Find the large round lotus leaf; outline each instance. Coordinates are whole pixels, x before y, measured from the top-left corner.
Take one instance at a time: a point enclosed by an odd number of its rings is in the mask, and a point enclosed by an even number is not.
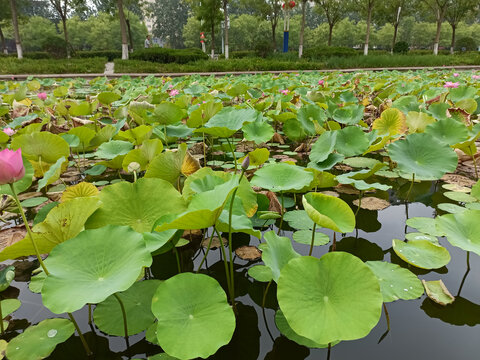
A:
[[[362,121],[364,113],[365,107],[362,105],[348,105],[343,107],[338,108],[333,111],[333,119],[338,122],[342,124],[351,125],[357,124],[361,119]]]
[[[290,238],[284,237],[280,237],[273,231],[269,231],[264,234],[265,243],[260,244],[259,248],[262,252],[262,259],[266,266],[268,266],[272,271],[274,281],[278,281],[282,268],[292,259],[301,256],[293,248]]]
[[[7,347],[6,352],[8,359],[13,360],[37,360],[46,358],[51,354],[57,345],[66,341],[75,332],[75,328],[73,324],[69,319],[46,319],[34,326],[29,327],[21,334],[11,340]]]
[[[407,269],[403,268],[398,265],[382,261],[369,261],[364,264],[369,266],[376,276],[379,282],[384,302],[391,302],[400,299],[406,300],[419,298],[423,294],[424,290],[421,282],[416,275]]]
[[[206,123],[204,127],[195,130],[194,132],[201,133],[203,132],[214,136],[228,138],[242,128],[243,124],[247,122],[253,122],[257,120],[260,114],[258,111],[249,108],[245,109],[237,109],[233,107],[228,107],[221,110]]]
[[[440,268],[448,264],[451,258],[447,249],[439,245],[437,245],[428,240],[418,240],[406,242],[398,239],[393,239],[393,250],[402,260],[414,266],[424,269],[435,269]]]
[[[449,94],[448,96],[450,100],[454,102],[454,103],[468,98],[472,98],[476,96],[477,90],[475,87],[459,86],[461,87],[450,89]]]
[[[121,99],[121,95],[118,94],[113,92],[102,92],[98,94],[97,99],[98,99],[100,103],[108,105],[120,99]]]
[[[253,121],[255,122],[246,123],[242,126],[242,130],[245,138],[249,141],[253,141],[258,144],[269,141],[271,139],[275,132],[271,125],[264,121]]]
[[[353,157],[342,160],[342,163],[355,168],[371,168],[380,162],[378,161],[380,160],[372,159],[374,158],[360,157]]]
[[[302,125],[297,119],[293,118],[286,120],[283,125],[283,129],[285,136],[294,141],[298,142],[304,139],[307,135]]]
[[[271,268],[267,266],[263,265],[257,265],[250,267],[248,270],[248,275],[257,281],[262,282],[268,282],[272,280],[273,280],[273,274]]]
[[[312,231],[310,230],[300,230],[293,233],[292,237],[295,242],[310,245],[311,243],[312,235]],[[314,241],[314,245],[317,246],[324,245],[330,242],[330,240],[329,236],[323,233],[319,232],[315,232]]]
[[[447,239],[453,246],[457,246],[466,251],[473,251],[480,256],[480,210],[466,210],[460,213],[444,215],[437,218],[437,226],[442,232],[446,234]]]
[[[178,214],[185,210],[186,206],[179,192],[168,182],[161,179],[151,178],[141,178],[134,183],[122,182],[105,187],[98,196],[102,202],[101,206],[89,219],[86,225],[87,228],[98,228],[108,224],[121,225],[128,225],[138,232],[150,232],[156,221],[161,217],[168,214]]]
[[[312,221],[308,215],[305,210],[292,210],[284,214],[284,220],[288,222],[289,226],[295,229],[300,230],[308,230],[313,229],[314,222]]]
[[[410,233],[406,233],[404,238],[410,241],[421,240],[427,240],[435,244],[439,244],[438,238],[434,236],[422,233],[416,232],[412,232]]]
[[[299,190],[310,184],[314,180],[314,175],[310,172],[303,170],[305,169],[295,165],[291,165],[284,163],[274,163],[276,164],[267,165],[256,171],[254,176],[251,181],[251,184],[257,186],[276,192]]]
[[[5,299],[0,302],[3,319],[7,318],[6,317],[20,308],[21,304],[20,300],[16,299]]]
[[[310,104],[302,107],[298,110],[297,115],[297,119],[302,125],[306,133],[310,135],[316,135],[315,125],[315,121],[318,124],[323,123],[326,119],[325,111],[319,106],[314,104]]]
[[[478,200],[474,197],[470,195],[463,192],[450,191],[446,191],[443,195],[448,198],[455,201],[465,203],[472,203],[477,201]]]
[[[442,236],[446,235],[437,227],[437,221],[435,218],[419,217],[414,217],[406,220],[406,225],[413,228],[418,230],[420,232],[435,236]]]
[[[291,328],[281,310],[278,310],[275,315],[275,323],[278,329],[284,336],[293,341],[301,345],[311,348],[324,348],[328,347],[328,344],[319,344],[309,339],[299,335],[293,330]]]
[[[394,136],[392,135],[403,134],[407,130],[407,126],[405,117],[403,113],[399,110],[395,108],[390,108],[382,112],[381,117],[375,120],[372,125],[372,129],[377,131],[379,135],[387,135]]]
[[[326,344],[338,340],[352,340],[365,337],[380,319],[383,300],[378,280],[369,267],[358,258],[345,252],[330,252],[319,259],[305,256],[293,259],[283,268],[278,282],[277,295],[280,308],[284,314],[290,327],[298,334],[320,344]]]
[[[416,178],[423,180],[433,180],[440,179],[446,172],[455,172],[458,162],[458,158],[455,152],[446,144],[439,141],[431,135],[424,133],[410,134],[405,139],[394,142],[387,147],[389,155],[393,161],[397,162],[398,168],[403,175],[410,179],[414,173]]]
[[[70,154],[70,149],[68,143],[60,136],[47,132],[36,132],[34,133],[19,135],[12,140],[11,147],[12,150],[22,149],[22,155],[30,160],[38,161],[40,157],[43,163],[54,164],[59,158],[63,157],[68,158]]]
[[[1,292],[8,288],[15,277],[15,267],[13,266],[8,266],[0,270],[0,292]]]
[[[327,195],[320,193],[308,193],[303,196],[302,201],[305,210],[311,219],[319,226],[328,228],[334,231],[345,233],[353,231],[355,227],[355,216],[351,208],[342,200],[336,197]]]
[[[167,125],[174,124],[182,120],[182,118],[186,115],[184,111],[177,105],[169,102],[165,102],[156,106],[154,112],[154,117],[155,121],[162,125]]]
[[[235,316],[227,301],[225,292],[217,281],[211,277],[201,274],[181,273],[163,282],[155,292],[152,302],[152,312],[158,320],[157,337],[159,344],[166,353],[180,359],[206,358],[214,353],[222,346],[229,342],[235,329]]]
[[[425,132],[432,135],[440,141],[447,144],[451,146],[464,141],[468,139],[468,130],[464,123],[456,120],[452,118],[445,118],[429,125],[426,127]]]
[[[152,265],[152,257],[146,248],[142,235],[125,226],[108,225],[103,228],[83,231],[78,236],[55,247],[45,261],[45,265],[50,273],[45,280],[42,289],[42,299],[45,306],[55,313],[73,312],[81,308],[88,303],[96,304],[104,300],[114,293],[126,290],[136,281],[143,267]]]
[[[128,335],[133,335],[143,331],[153,324],[155,319],[151,309],[152,298],[154,293],[160,284],[161,280],[147,280],[134,283],[128,290],[117,294],[124,304],[127,320]],[[115,296],[111,295],[101,303],[97,305],[94,311],[94,322],[100,330],[110,335],[121,336],[125,336],[122,312],[120,305]]]
[[[347,157],[354,156],[361,154],[369,147],[370,143],[365,132],[359,127],[349,126],[337,131],[337,135],[336,139],[335,150],[339,153],[343,154]]]
[[[426,127],[430,124],[434,123],[436,120],[432,117],[425,113],[412,111],[407,113],[406,123],[408,127],[409,133],[416,133],[414,132],[420,133],[424,132]]]
[[[414,95],[409,95],[407,96],[403,96],[394,101],[392,105],[395,108],[399,109],[406,114],[410,111],[419,111],[419,105],[417,97]]]
[[[133,144],[128,141],[115,140],[111,140],[111,141],[101,144],[98,149],[95,153],[95,156],[98,158],[111,160],[121,155],[125,155],[133,148]]]
[[[311,151],[309,157],[312,162],[322,162],[326,160],[335,148],[336,139],[339,131],[326,131],[318,138],[312,146]]]

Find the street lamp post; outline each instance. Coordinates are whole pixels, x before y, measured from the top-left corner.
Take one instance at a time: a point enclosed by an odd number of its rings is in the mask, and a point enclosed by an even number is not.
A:
[[[287,1],[283,3],[282,7],[284,14],[284,25],[283,52],[288,52],[289,31],[290,17],[290,11],[294,8],[296,4],[295,1],[291,0],[292,1]]]

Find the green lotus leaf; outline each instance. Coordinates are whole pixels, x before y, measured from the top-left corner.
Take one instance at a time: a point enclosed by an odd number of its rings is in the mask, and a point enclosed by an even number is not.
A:
[[[129,225],[135,230],[142,233],[152,231],[153,226],[158,219],[167,214],[177,214],[185,211],[186,205],[179,192],[168,182],[160,179],[150,178],[141,178],[134,183],[122,182],[107,186],[102,190],[98,196],[102,203],[101,207],[91,216],[86,225],[87,228],[99,228],[108,224],[119,225]]]
[[[267,165],[256,171],[254,176],[251,181],[251,184],[275,192],[289,191],[296,190],[300,190],[311,183],[314,177],[312,173],[304,170],[303,168],[285,163],[277,163],[273,164]]]
[[[418,240],[406,242],[397,239],[393,239],[393,250],[400,258],[409,264],[424,269],[435,269],[440,268],[446,265],[450,262],[450,255],[447,249],[439,245],[437,245],[428,240]]]
[[[158,139],[152,139],[150,140],[145,140],[140,148],[131,150],[125,157],[122,162],[122,166],[125,171],[128,171],[128,165],[133,162],[140,164],[140,168],[143,172],[155,157],[161,153],[163,149],[163,143]]]
[[[431,235],[418,232],[411,232],[413,233],[409,233],[405,234],[405,239],[409,240],[410,241],[421,240],[425,240],[430,241],[435,244],[439,245],[438,237]]]
[[[257,281],[262,282],[268,282],[272,280],[273,280],[273,274],[271,268],[267,266],[263,265],[256,265],[248,269],[248,275]]]
[[[437,220],[432,218],[422,217],[414,217],[406,220],[406,225],[416,229],[420,232],[428,234],[434,236],[442,236],[446,235],[437,227]]]
[[[9,287],[11,282],[14,280],[15,276],[15,267],[13,266],[8,266],[6,267],[0,271],[0,292],[3,291]]]
[[[405,114],[406,114],[410,111],[419,111],[419,103],[416,96],[414,95],[409,95],[407,96],[403,96],[399,98],[393,102],[392,107],[400,110]]]
[[[194,132],[201,133],[203,132],[214,136],[228,138],[233,135],[236,131],[240,130],[245,122],[253,122],[257,120],[260,114],[260,113],[252,109],[238,109],[231,107],[223,109],[216,114],[206,123],[204,127],[195,130]]]
[[[274,134],[274,130],[271,125],[264,121],[254,121],[247,123],[243,124],[242,129],[245,138],[249,141],[253,141],[257,144],[266,142],[270,140]]]
[[[480,200],[480,180],[475,184],[474,184],[471,190],[471,195],[477,199],[478,200]]]
[[[85,126],[78,126],[80,127],[75,127],[69,130],[68,134],[76,136],[79,140],[79,144],[77,146],[73,147],[72,146],[72,151],[76,152],[87,151],[85,150],[90,150],[90,144],[91,140],[95,137],[96,134],[95,131]]]
[[[29,160],[50,164],[55,163],[59,158],[63,157],[68,158],[70,154],[70,149],[68,144],[62,137],[48,132],[34,132],[34,133],[19,135],[12,140],[11,147],[12,150],[22,149],[22,155]]]
[[[241,204],[237,204],[239,205],[234,205],[234,209],[237,208],[237,211],[234,210],[232,216],[232,225],[231,229],[233,233],[242,232],[256,237],[261,239],[261,231],[253,229],[253,225],[252,222],[246,215]],[[229,232],[229,211],[226,205],[224,209],[221,213],[217,221],[216,226],[217,230],[221,232]]]
[[[432,281],[428,281],[422,280],[426,292],[428,297],[435,302],[441,305],[447,305],[453,303],[455,299],[450,293],[444,284],[442,280]]]
[[[202,274],[182,273],[168,279],[158,286],[152,301],[152,312],[158,320],[157,331],[158,343],[166,353],[180,359],[206,358],[214,353],[222,346],[227,344],[232,337],[235,327],[235,316],[227,301],[225,292],[217,281],[211,277]]]
[[[347,158],[342,161],[342,163],[355,168],[371,168],[378,163],[380,161],[372,158],[362,157],[350,157],[352,158]]]
[[[283,267],[292,259],[301,256],[293,248],[290,238],[277,236],[274,231],[269,231],[264,234],[265,243],[260,244],[259,247],[262,252],[262,259],[265,265],[271,269],[273,277],[273,280],[277,282]]]
[[[470,209],[460,213],[443,215],[437,218],[437,226],[439,230],[446,234],[447,239],[453,246],[457,246],[466,251],[472,251],[479,255],[480,255],[480,210],[470,210]]]
[[[309,339],[299,335],[293,331],[289,325],[286,319],[281,310],[278,310],[275,315],[275,323],[280,332],[286,337],[291,340],[301,345],[311,348],[325,348],[329,346],[328,344],[319,344]],[[339,342],[334,342],[337,343]]]
[[[386,164],[378,162],[371,169],[367,169],[354,172],[345,173],[340,175],[337,175],[336,179],[339,183],[344,184],[349,184],[353,186],[357,189],[362,191],[367,190],[376,189],[386,191],[392,187],[384,184],[376,183],[368,183],[363,179],[367,179],[383,167],[387,165]]]
[[[448,203],[441,203],[437,205],[437,207],[438,209],[448,213],[459,213],[465,211],[466,209],[465,207],[454,204]]]
[[[465,193],[461,192],[452,191],[448,191],[442,194],[444,195],[444,196],[452,200],[459,202],[466,203],[470,203],[478,201],[475,197]]]
[[[409,135],[405,139],[396,141],[387,147],[389,155],[393,161],[397,162],[397,166],[404,177],[411,178],[413,173],[416,179],[423,180],[433,180],[440,179],[446,172],[455,172],[458,162],[458,158],[455,152],[446,144],[439,141],[431,135],[423,133]]]
[[[312,236],[312,231],[310,230],[298,230],[300,231],[295,231],[292,236],[293,240],[298,243],[309,245],[311,244]],[[327,244],[331,241],[330,240],[329,236],[323,233],[319,232],[315,232],[314,241],[314,246],[318,246]]]
[[[410,271],[398,265],[382,261],[367,261],[365,264],[369,266],[378,279],[384,302],[391,302],[400,299],[407,300],[419,298],[424,292],[423,285],[416,275]]]
[[[290,139],[297,142],[303,140],[307,135],[302,125],[297,119],[293,118],[292,119],[288,119],[284,124],[283,126],[283,130],[286,136]]]
[[[310,218],[305,210],[294,210],[284,213],[284,220],[288,222],[289,226],[295,229],[300,230],[309,230],[313,229],[314,222]]]
[[[6,356],[11,360],[38,360],[46,358],[51,354],[57,345],[62,343],[72,336],[75,331],[75,327],[70,320],[56,318],[58,319],[47,319],[42,321],[36,325],[28,327],[24,332],[11,340],[8,345],[6,351]]]
[[[62,171],[62,168],[66,161],[65,157],[61,157],[53,164],[50,167],[44,174],[43,178],[38,181],[38,186],[37,191],[39,191],[44,188],[44,187],[53,183],[59,179]]]
[[[127,141],[117,140],[111,140],[111,141],[101,144],[95,153],[95,157],[103,159],[111,160],[121,155],[125,155],[133,148],[133,144]]]
[[[10,138],[7,134],[2,131],[1,133],[0,131],[0,143],[3,144],[7,143],[8,142]],[[8,110],[7,111],[8,113]]]
[[[279,305],[288,323],[294,332],[301,336],[320,344],[326,344],[338,340],[351,340],[361,338],[367,335],[378,322],[380,318],[383,301],[378,280],[369,267],[356,257],[350,254],[342,252],[332,252],[324,255],[319,259],[305,256],[293,259],[283,267],[278,283],[277,294]]]
[[[109,105],[114,102],[121,99],[121,95],[118,94],[113,92],[102,92],[98,94],[97,98],[101,104]]]
[[[146,140],[150,138],[153,132],[153,127],[145,125],[141,125],[136,127],[135,127],[125,131],[121,131],[117,134],[116,139],[121,140],[125,140],[132,143],[137,146],[142,144]]]
[[[64,242],[76,236],[82,231],[87,220],[90,216],[100,205],[99,199],[91,197],[92,198],[80,198],[71,200],[60,204],[51,210],[44,221],[34,226],[33,231],[34,239],[39,252],[43,254],[48,253],[59,244]],[[9,259],[15,259],[22,256],[34,255],[36,252],[32,244],[28,234],[25,238],[4,249],[0,254],[0,262]]]
[[[155,231],[162,231],[170,229],[198,229],[207,228],[215,224],[219,217],[228,199],[239,185],[237,177],[232,177],[229,181],[223,182],[209,190],[197,193],[191,199],[186,210],[176,216],[168,215],[160,219],[161,225]]]
[[[373,122],[372,127],[373,130],[377,130],[378,135],[387,135],[391,136],[405,133],[407,129],[406,119],[403,113],[399,109],[393,108],[389,108],[381,113],[381,116]]]
[[[441,103],[435,102],[437,103],[432,103],[428,108],[428,113],[433,116],[436,120],[442,120],[447,119],[447,111],[450,107],[451,106],[447,103]]]
[[[302,107],[298,110],[297,114],[297,118],[300,123],[305,131],[309,135],[315,135],[316,133],[315,123],[319,124],[323,124],[326,120],[326,115],[324,111],[320,106],[314,104],[310,104]]]
[[[462,100],[470,98],[474,98],[478,90],[474,87],[460,86],[457,88],[453,88],[449,90],[449,92],[448,96],[451,101],[455,103]]]
[[[337,131],[336,141],[335,146],[335,150],[339,153],[343,154],[347,157],[354,156],[361,154],[369,147],[370,143],[365,132],[361,128],[353,126],[349,126]]]
[[[162,248],[162,250],[168,247],[164,247],[169,241],[173,239],[174,235],[178,234],[176,229],[172,229],[160,232],[155,231],[143,233],[144,238],[147,250],[152,253]],[[184,233],[180,229],[181,235]]]
[[[85,101],[84,101],[77,103],[73,103],[71,104],[69,109],[68,110],[70,115],[73,116],[81,116],[90,115],[92,111],[90,102]]]
[[[146,280],[134,283],[128,290],[117,294],[123,303],[125,310],[127,321],[128,335],[133,335],[141,332],[145,330],[154,323],[155,318],[151,310],[151,305],[153,296],[161,281],[159,280]],[[125,336],[122,312],[119,301],[112,295],[96,306],[93,314],[94,322],[101,331],[110,335],[121,336]]]
[[[53,312],[57,314],[76,311],[88,303],[93,304],[101,302],[114,293],[127,290],[137,279],[143,268],[151,265],[153,259],[145,246],[143,236],[126,226],[119,226],[109,225],[102,228],[83,231],[74,238],[55,247],[45,261],[45,265],[50,273],[45,280],[42,289],[42,300],[45,306]]]
[[[445,118],[429,125],[425,128],[425,132],[433,136],[438,139],[438,140],[451,146],[464,141],[469,137],[467,128],[463,122],[459,122],[451,118]]]
[[[220,111],[223,107],[221,102],[208,101],[208,102],[200,104],[198,108],[190,113],[189,117],[187,120],[187,126],[191,128],[196,128],[203,125],[210,120],[210,118]]]
[[[355,215],[347,203],[340,199],[333,196],[327,195],[320,193],[308,193],[303,196],[302,201],[305,210],[311,219],[319,226],[328,228],[334,231],[345,233],[353,231],[355,227]]]
[[[464,206],[468,209],[476,210],[480,210],[480,202],[477,202],[473,203],[469,203]]]
[[[154,112],[154,118],[156,122],[162,125],[169,125],[177,123],[181,121],[186,115],[185,111],[177,105],[170,102],[165,102],[156,106]]]
[[[264,148],[258,148],[248,153],[248,155],[250,162],[250,166],[258,166],[262,165],[268,160],[270,155],[270,151],[268,149]],[[246,158],[246,156],[242,158],[239,160],[242,161]]]
[[[4,319],[11,314],[20,308],[21,304],[20,300],[16,299],[5,299],[1,301],[0,302],[3,319]]]
[[[426,113],[418,112],[410,111],[412,112],[408,112],[406,119],[406,125],[407,123],[409,133],[420,133],[424,132],[426,127],[430,124],[434,123],[435,119]]]
[[[456,108],[462,109],[466,111],[466,112],[470,114],[474,114],[477,109],[478,105],[474,98],[467,98],[465,99],[463,99],[455,103]]]
[[[356,125],[359,121],[363,119],[365,107],[362,105],[348,105],[335,109],[333,112],[333,119],[339,123],[347,125]]]

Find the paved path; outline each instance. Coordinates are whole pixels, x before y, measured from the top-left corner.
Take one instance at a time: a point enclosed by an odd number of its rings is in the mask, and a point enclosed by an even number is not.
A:
[[[381,71],[387,70],[398,71],[433,70],[431,71],[453,69],[458,71],[465,70],[480,70],[480,65],[448,66],[426,67],[398,67],[374,68],[333,69],[313,70],[294,70],[272,71],[243,71],[221,72],[205,72],[183,73],[113,73],[113,67],[107,69],[108,62],[104,73],[69,74],[19,74],[15,75],[9,74],[4,75],[0,74],[0,80],[9,80],[13,79],[18,80],[23,80],[29,77],[42,78],[77,78],[79,77],[89,79],[106,76],[108,78],[116,78],[124,76],[137,77],[145,77],[149,76],[162,77],[177,77],[191,75],[209,76],[213,75],[219,77],[232,75],[261,74],[269,73],[274,74],[308,72],[346,72]]]
[[[109,76],[115,75],[114,74],[114,62],[108,62],[105,64],[105,68],[104,75]]]

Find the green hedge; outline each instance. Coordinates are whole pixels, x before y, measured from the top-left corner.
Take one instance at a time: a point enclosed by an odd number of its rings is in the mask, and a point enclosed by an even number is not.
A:
[[[350,57],[358,55],[358,53],[355,49],[346,47],[331,47],[326,46],[324,47],[317,47],[304,50],[304,57],[311,59],[322,59],[334,56],[335,57]]]
[[[153,62],[165,64],[170,63],[184,64],[195,61],[208,59],[208,56],[199,49],[180,49],[158,48],[148,48],[150,49],[137,50],[132,53],[129,58],[132,60],[137,60]]]
[[[74,74],[103,73],[105,65],[106,58],[71,59],[31,59],[25,58],[20,60],[13,57],[0,57],[0,74],[61,74],[70,73]]]
[[[115,59],[120,59],[122,56],[122,52],[119,50],[102,50],[98,51],[76,51],[74,55],[75,57],[80,58],[89,58],[100,57],[104,57],[108,59],[108,61],[112,61]]]

